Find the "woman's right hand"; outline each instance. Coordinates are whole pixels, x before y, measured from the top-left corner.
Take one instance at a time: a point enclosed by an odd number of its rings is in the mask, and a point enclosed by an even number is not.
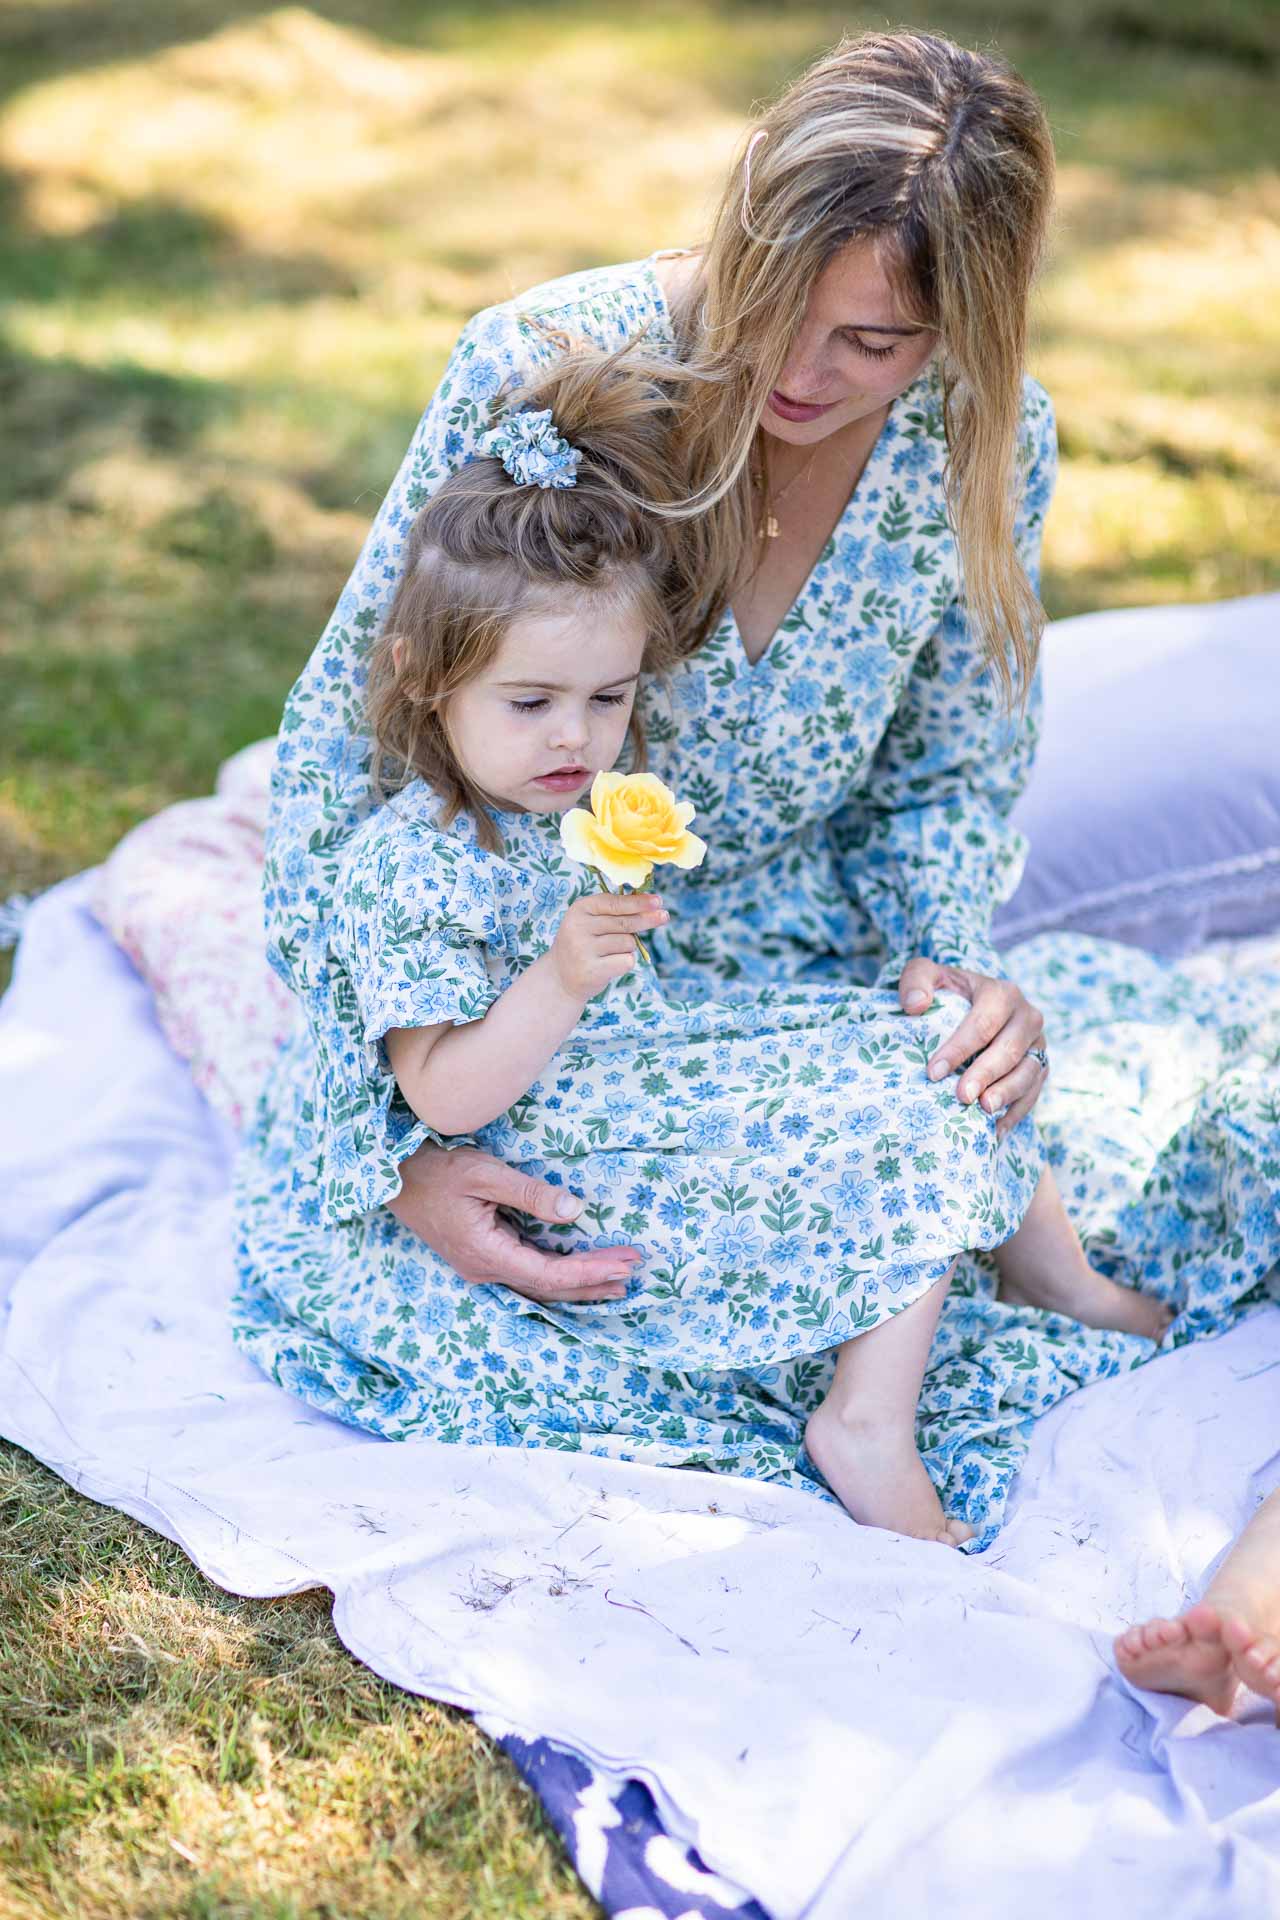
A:
[[[401,1164],[402,1191],[387,1203],[390,1211],[470,1284],[501,1284],[533,1300],[552,1302],[588,1302],[624,1297],[628,1277],[643,1255],[638,1247],[616,1246],[560,1254],[546,1252],[522,1240],[497,1209],[508,1208],[560,1226],[577,1217],[585,1203],[566,1190],[524,1174],[475,1149],[425,1145]]]

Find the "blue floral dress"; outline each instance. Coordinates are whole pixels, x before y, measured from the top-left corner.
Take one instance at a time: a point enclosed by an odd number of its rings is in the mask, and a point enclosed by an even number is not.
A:
[[[998,1145],[994,1120],[928,1079],[924,1064],[966,1009],[952,994],[921,1018],[904,1016],[893,993],[832,984],[709,985],[661,964],[639,967],[595,998],[540,1080],[503,1116],[470,1138],[484,1150],[551,1183],[570,1182],[587,1204],[569,1239],[638,1243],[647,1256],[625,1302],[533,1307],[499,1288],[485,1290],[500,1325],[520,1313],[607,1348],[617,1361],[687,1368],[757,1368],[826,1349],[870,1328],[935,1285],[960,1250],[999,1245],[1024,1213],[1043,1163],[1031,1121]],[[593,875],[563,853],[556,815],[500,815],[503,854],[485,851],[465,815],[442,831],[435,795],[418,781],[356,829],[340,863],[330,943],[335,1017],[348,1041],[318,1084],[316,1184],[334,1228],[365,1215],[399,1190],[398,1162],[429,1135],[400,1097],[381,1042],[389,1028],[473,1021],[552,943],[569,902],[592,889]],[[417,1269],[417,1357],[448,1368],[458,1277],[426,1249]],[[367,1323],[366,1346],[388,1321],[390,1295]]]
[[[1024,849],[1006,821],[1035,747],[1037,694],[1020,726],[1008,721],[959,608],[955,547],[943,514],[941,393],[930,369],[898,400],[834,534],[761,660],[750,664],[730,614],[698,657],[643,693],[652,764],[694,806],[710,852],[702,868],[662,875],[673,922],[652,939],[655,965],[602,995],[538,1086],[478,1143],[587,1195],[586,1242],[643,1244],[645,1264],[625,1303],[547,1308],[498,1287],[464,1287],[382,1204],[399,1189],[398,1164],[429,1136],[398,1095],[379,1041],[389,1026],[473,1018],[548,941],[585,875],[563,859],[552,820],[502,815],[503,855],[485,853],[465,819],[443,832],[420,785],[374,813],[362,708],[364,650],[390,603],[412,514],[474,449],[499,389],[550,351],[532,316],[612,348],[646,327],[650,345],[675,343],[651,261],[561,280],[478,316],[463,333],[331,622],[287,705],[279,737],[265,875],[270,958],[299,996],[298,1018],[239,1163],[237,1338],[276,1379],[324,1410],[388,1436],[561,1447],[815,1482],[802,1445],[803,1422],[828,1385],[832,1347],[916,1298],[961,1250],[995,1246],[1020,1220],[1046,1150],[1097,1265],[1174,1303],[1177,1338],[1223,1328],[1246,1300],[1263,1297],[1280,1254],[1280,993],[1206,988],[1130,949],[1050,935],[1020,949],[1009,970],[1047,1012],[1056,1072],[1036,1115],[999,1148],[989,1119],[926,1080],[923,1061],[963,1011],[953,999],[912,1021],[889,990],[912,952],[1002,974],[988,934],[992,909],[1016,884]],[[995,1302],[991,1268],[978,1252],[962,1259],[920,1400],[921,1449],[948,1506],[992,1533],[1033,1417],[1074,1387],[1148,1358],[1147,1343]],[[1056,460],[1048,398],[1027,382],[1018,542],[1034,576]]]

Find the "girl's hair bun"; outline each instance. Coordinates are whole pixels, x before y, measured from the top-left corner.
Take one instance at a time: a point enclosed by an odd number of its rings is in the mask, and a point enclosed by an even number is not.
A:
[[[405,568],[387,619],[369,658],[368,711],[374,742],[374,790],[384,797],[415,774],[425,778],[445,802],[445,821],[465,807],[485,840],[493,825],[451,751],[446,712],[449,697],[490,665],[512,621],[547,597],[567,592],[639,607],[647,629],[646,670],[661,672],[682,653],[671,610],[680,593],[682,524],[660,510],[683,497],[675,421],[678,387],[669,361],[645,351],[643,339],[612,353],[574,343],[535,320],[524,323],[555,357],[525,382],[500,394],[487,440],[493,451],[474,457],[444,482],[419,513],[410,531]],[[634,758],[644,754],[639,713],[631,727]]]

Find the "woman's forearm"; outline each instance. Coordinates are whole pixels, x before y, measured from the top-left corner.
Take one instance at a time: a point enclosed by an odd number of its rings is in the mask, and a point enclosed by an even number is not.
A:
[[[419,1119],[442,1135],[460,1135],[474,1132],[506,1111],[532,1086],[582,1016],[584,1002],[567,992],[548,956],[544,954],[498,997],[480,1020],[427,1032],[402,1028],[386,1036],[387,1053],[404,1097]]]

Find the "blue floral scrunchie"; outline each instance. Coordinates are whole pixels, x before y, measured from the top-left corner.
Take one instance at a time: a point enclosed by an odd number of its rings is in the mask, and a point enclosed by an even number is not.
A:
[[[510,414],[480,438],[478,445],[481,455],[499,458],[508,474],[517,485],[563,489],[575,487],[577,469],[582,456],[555,430],[550,409],[540,411],[524,410]]]

